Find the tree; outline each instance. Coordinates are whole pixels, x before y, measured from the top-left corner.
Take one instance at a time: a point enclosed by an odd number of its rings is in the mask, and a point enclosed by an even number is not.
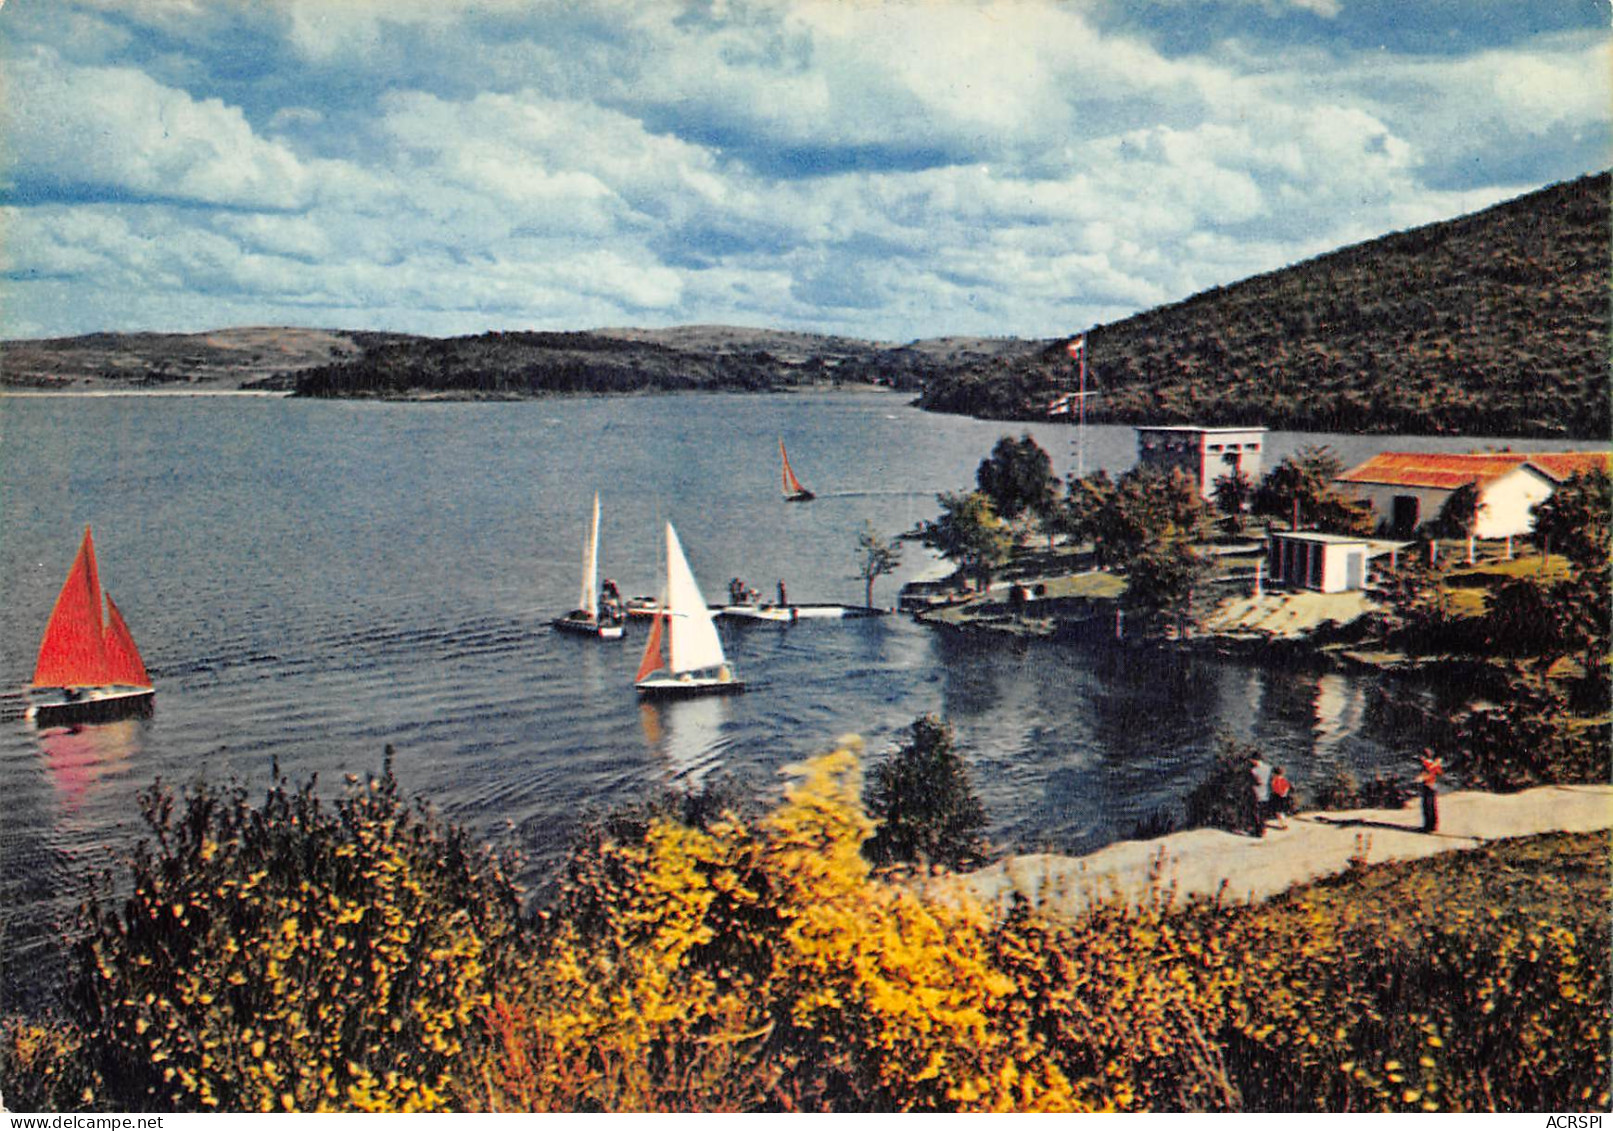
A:
[[[1107,512],[1100,516],[1104,535],[1119,551],[1124,563],[1156,542],[1176,538],[1192,540],[1203,535],[1209,519],[1209,509],[1193,480],[1176,468],[1167,472],[1151,467],[1138,467],[1124,475],[1118,483]]]
[[[1430,555],[1418,547],[1409,550],[1397,567],[1382,572],[1381,590],[1388,608],[1387,628],[1405,644],[1424,651],[1433,649],[1443,643],[1452,620],[1451,603],[1446,581],[1449,570],[1445,561],[1429,562]]]
[[[1244,527],[1244,515],[1254,495],[1255,485],[1248,475],[1240,468],[1234,468],[1227,474],[1217,477],[1213,486],[1212,497],[1217,508],[1226,518],[1223,523],[1230,534],[1241,534]]]
[[[1044,521],[1052,515],[1057,498],[1057,481],[1052,472],[1051,459],[1029,434],[1024,434],[1017,441],[1008,436],[1001,437],[990,454],[977,468],[977,487],[991,502],[998,515],[1011,521],[1028,516]]]
[[[966,765],[955,748],[953,728],[933,715],[925,715],[913,721],[910,738],[891,759],[874,770],[863,798],[870,816],[878,822],[877,830],[864,846],[864,853],[874,864],[925,863],[956,869],[978,861],[985,851],[981,833],[987,823],[984,809],[973,790]]]
[[[878,577],[894,572],[901,565],[901,549],[900,545],[881,536],[870,522],[865,521],[864,528],[858,537],[858,548],[861,564],[858,576],[865,581],[865,606],[872,606],[874,584]]]
[[[1098,566],[1102,567],[1108,565],[1111,549],[1106,539],[1106,529],[1102,516],[1112,506],[1117,487],[1107,473],[1101,470],[1082,479],[1071,478],[1068,483],[1066,496],[1059,510],[1059,525],[1073,542],[1092,541]]]
[[[1517,577],[1486,593],[1484,598],[1483,641],[1494,654],[1538,657],[1544,670],[1548,670],[1567,651],[1565,626],[1561,622],[1560,609],[1552,599],[1549,588],[1533,577]]]
[[[1532,509],[1534,538],[1542,547],[1542,554],[1548,554],[1554,549],[1579,566],[1593,565],[1607,561],[1610,555],[1610,521],[1613,517],[1613,483],[1605,471],[1594,470],[1572,476]]]
[[[937,496],[943,512],[937,520],[925,524],[920,540],[951,561],[983,587],[989,583],[992,569],[1006,560],[1012,547],[1012,536],[984,493],[978,492],[967,493],[943,493]]]
[[[1254,508],[1261,513],[1286,518],[1297,527],[1304,524],[1352,533],[1366,533],[1372,524],[1369,511],[1340,493],[1332,484],[1343,471],[1343,464],[1327,445],[1307,445],[1278,463],[1263,479],[1254,499]]]
[[[1466,541],[1468,546],[1468,562],[1473,562],[1473,540],[1478,519],[1486,505],[1481,500],[1476,483],[1467,483],[1459,487],[1448,497],[1437,515],[1427,526],[1428,533],[1434,537]]]
[[[1128,566],[1126,601],[1134,606],[1174,616],[1179,621],[1189,614],[1193,592],[1207,572],[1208,562],[1184,537],[1169,537],[1149,544],[1133,556]]]

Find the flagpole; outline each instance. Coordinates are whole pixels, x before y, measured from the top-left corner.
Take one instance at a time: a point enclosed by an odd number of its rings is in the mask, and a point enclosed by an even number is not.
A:
[[[1080,337],[1079,364],[1079,382],[1078,455],[1077,480],[1084,479],[1085,451],[1085,407],[1087,363],[1086,358],[1086,334]]]

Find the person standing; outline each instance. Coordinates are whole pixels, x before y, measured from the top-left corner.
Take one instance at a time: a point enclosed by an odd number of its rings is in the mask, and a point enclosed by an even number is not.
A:
[[[1270,798],[1270,784],[1272,776],[1272,767],[1256,752],[1250,759],[1251,795],[1253,815],[1251,833],[1257,837],[1263,837],[1265,830],[1265,817]]]
[[[1271,811],[1276,821],[1276,828],[1284,829],[1288,827],[1286,817],[1291,808],[1292,792],[1292,784],[1285,774],[1284,768],[1279,766],[1274,769],[1270,782],[1271,802]]]
[[[1438,804],[1437,781],[1443,770],[1441,761],[1436,757],[1431,749],[1425,749],[1420,758],[1421,768],[1418,779],[1422,813],[1422,832],[1429,833],[1436,831],[1438,822]]]

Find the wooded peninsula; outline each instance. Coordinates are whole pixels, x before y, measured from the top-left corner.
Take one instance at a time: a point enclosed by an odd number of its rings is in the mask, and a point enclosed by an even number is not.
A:
[[[1471,215],[1384,236],[1109,324],[1086,328],[1089,377],[1089,422],[1263,426],[1337,432],[1441,433],[1605,439],[1613,427],[1606,390],[1609,331],[1605,295],[1610,174],[1602,173],[1542,189]],[[564,332],[495,332],[440,339],[401,333],[258,327],[189,334],[110,334],[5,343],[0,389],[48,391],[260,389],[313,397],[465,399],[693,391],[756,391],[872,384],[917,393],[922,408],[999,419],[1042,419],[1051,400],[1072,389],[1075,376],[1060,339],[938,338],[900,344],[788,331],[716,326]]]

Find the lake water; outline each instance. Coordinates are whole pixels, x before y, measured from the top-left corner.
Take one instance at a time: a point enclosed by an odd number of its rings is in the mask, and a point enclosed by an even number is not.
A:
[[[7,398],[0,406],[0,764],[0,936],[7,998],[33,997],[55,928],[92,876],[141,833],[136,794],[155,779],[267,782],[274,759],[295,781],[317,771],[328,787],[376,767],[390,742],[402,788],[530,859],[530,884],[548,875],[583,817],[719,774],[774,790],[779,768],[856,731],[881,755],[920,712],[938,712],[953,722],[1001,846],[1083,853],[1130,834],[1140,820],[1179,801],[1211,763],[1218,730],[1259,742],[1300,784],[1335,763],[1362,772],[1406,758],[1391,691],[1363,678],[1286,672],[1234,661],[1096,646],[964,641],[899,618],[722,626],[732,664],[752,685],[747,695],[643,707],[631,688],[643,630],[616,644],[562,636],[546,626],[574,602],[586,512],[594,490],[603,497],[603,568],[628,594],[655,593],[660,520],[673,521],[708,600],[739,575],[769,595],[783,578],[793,600],[862,603],[855,539],[866,521],[890,535],[936,515],[935,492],[966,487],[996,439],[1021,427],[920,413],[895,394],[705,395],[486,404],[335,403],[255,398]],[[36,730],[21,710],[40,635],[85,525],[93,525],[103,583],[125,613],[158,689],[153,718],[77,730]],[[1331,443],[1348,463],[1396,445],[1464,450],[1484,442],[1271,434],[1266,466],[1303,443]],[[1088,428],[1085,466],[1123,472],[1135,452],[1130,428]],[[778,437],[817,502],[785,506],[779,494]],[[1069,426],[1031,427],[1062,476],[1077,462]],[[893,605],[899,583],[931,563],[909,543],[901,573],[879,580],[875,603]]]

